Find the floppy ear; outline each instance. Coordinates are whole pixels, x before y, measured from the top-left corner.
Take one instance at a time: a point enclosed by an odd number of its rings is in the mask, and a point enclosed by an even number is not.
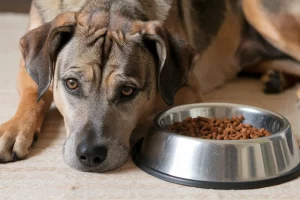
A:
[[[75,13],[64,13],[57,16],[53,21],[46,23],[39,27],[30,31],[24,36],[20,39],[20,48],[25,62],[25,66],[32,79],[37,83],[38,87],[38,101],[42,96],[48,89],[51,83],[53,77],[56,57],[61,49],[67,42],[70,38],[74,30],[75,22]]]
[[[169,105],[173,105],[175,95],[178,89],[186,83],[188,78],[189,73],[192,68],[193,63],[196,53],[194,49],[184,41],[169,32],[162,26],[160,22],[156,21],[147,22],[144,32],[142,32],[145,45],[154,56],[157,57],[158,63],[158,78],[157,85],[161,95],[165,102]]]

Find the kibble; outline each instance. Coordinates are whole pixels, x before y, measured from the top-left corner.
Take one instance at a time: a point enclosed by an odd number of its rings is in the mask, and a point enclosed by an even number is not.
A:
[[[230,119],[226,117],[222,119],[200,117],[194,118],[190,117],[181,122],[176,122],[168,126],[168,130],[170,130],[182,135],[206,139],[225,140],[239,140],[254,139],[272,135],[269,131],[263,128],[259,129],[254,127],[250,124],[245,124],[241,123],[245,120],[244,116],[237,116]]]

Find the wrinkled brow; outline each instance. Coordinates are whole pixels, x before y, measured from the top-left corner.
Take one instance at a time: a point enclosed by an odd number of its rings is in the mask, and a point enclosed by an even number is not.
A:
[[[65,69],[61,76],[62,79],[69,78],[76,78],[81,79],[85,81],[92,82],[96,77],[96,67],[98,67],[98,66],[94,64],[94,65],[90,63],[91,64],[88,64],[84,67],[74,66],[68,67],[70,68]]]

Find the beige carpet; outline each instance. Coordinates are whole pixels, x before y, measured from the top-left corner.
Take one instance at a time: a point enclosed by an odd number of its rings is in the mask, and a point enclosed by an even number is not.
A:
[[[6,164],[0,164],[0,200],[21,199],[110,199],[229,199],[300,199],[300,179],[295,180],[281,185],[261,189],[234,191],[228,191],[201,189],[182,186],[163,181],[148,175],[135,166],[132,161],[128,161],[121,169],[109,173],[101,174],[83,173],[70,168],[63,162],[62,153],[62,147],[65,138],[62,118],[56,109],[52,109],[46,119],[42,133],[34,147],[31,150],[31,154],[26,160],[14,163]],[[0,71],[0,123],[4,122],[14,115],[18,101],[18,96],[16,90],[16,79],[20,54],[18,48],[18,40],[25,31],[27,24],[27,16],[23,15],[8,15],[0,14],[0,58],[1,62]],[[257,80],[245,79],[239,79],[212,93],[205,97],[207,101],[230,102],[252,105],[275,111],[285,116],[290,120],[295,134],[300,138],[300,110],[295,107],[296,98],[295,95],[295,88],[285,92],[281,95],[267,96],[261,93],[261,85]]]

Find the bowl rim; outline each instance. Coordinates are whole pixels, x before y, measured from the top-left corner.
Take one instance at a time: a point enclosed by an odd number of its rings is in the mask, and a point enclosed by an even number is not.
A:
[[[287,132],[287,130],[291,128],[291,126],[288,120],[282,115],[276,112],[253,106],[244,105],[242,104],[215,102],[210,102],[208,103],[201,103],[187,104],[171,107],[173,108],[166,109],[160,112],[154,117],[153,121],[153,125],[159,130],[163,131],[171,136],[195,141],[204,142],[214,143],[229,144],[235,144],[240,143],[238,144],[247,143],[255,143],[264,142],[267,140],[265,139],[270,139],[278,137],[278,136]],[[280,118],[284,121],[285,125],[279,132],[273,133],[269,136],[254,139],[238,140],[220,140],[206,139],[187,136],[178,134],[162,127],[160,126],[159,122],[162,117],[166,116],[167,112],[170,112],[174,109],[179,109],[185,107],[197,108],[201,107],[205,107],[207,106],[216,106],[221,107],[219,106],[237,107],[246,108],[268,113],[272,115],[274,115]]]

